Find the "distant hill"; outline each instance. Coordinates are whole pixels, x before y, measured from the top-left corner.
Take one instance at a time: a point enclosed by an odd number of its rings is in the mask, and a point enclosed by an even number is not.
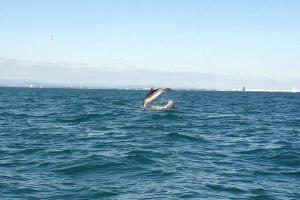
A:
[[[95,88],[148,88],[152,86],[157,87],[167,87],[183,89],[187,88],[192,89],[207,89],[211,90],[215,89],[222,90],[234,89],[239,90],[244,86],[247,88],[274,89],[292,89],[293,87],[300,88],[300,79],[295,79],[279,80],[263,78],[248,78],[224,76],[213,74],[190,72],[178,72],[156,71],[136,69],[118,70],[113,70],[87,67],[85,68],[74,68],[62,66],[57,66],[53,65],[49,66],[28,65],[22,66],[17,66],[0,63],[0,86],[11,87],[73,87],[78,88],[82,87]]]

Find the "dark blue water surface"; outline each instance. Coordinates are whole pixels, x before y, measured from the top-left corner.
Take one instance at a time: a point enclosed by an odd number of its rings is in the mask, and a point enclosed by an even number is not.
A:
[[[30,89],[2,88],[0,92],[0,199],[172,199],[300,199],[300,94],[286,93],[211,92],[189,91],[176,91],[163,95],[162,101],[171,99],[177,102],[177,110],[147,111],[141,109],[141,102],[147,91],[120,90]]]

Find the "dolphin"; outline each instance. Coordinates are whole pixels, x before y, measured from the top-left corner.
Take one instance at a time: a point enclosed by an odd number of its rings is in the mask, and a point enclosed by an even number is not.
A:
[[[175,109],[176,107],[176,103],[173,101],[168,101],[168,103],[162,108],[169,109]]]
[[[143,102],[143,106],[144,108],[149,104],[155,100],[157,98],[164,92],[167,91],[171,91],[171,89],[169,88],[163,88],[153,89],[153,87],[152,87],[146,96]]]

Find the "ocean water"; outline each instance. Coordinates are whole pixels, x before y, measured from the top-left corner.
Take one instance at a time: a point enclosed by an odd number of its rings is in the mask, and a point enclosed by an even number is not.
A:
[[[147,92],[130,90],[41,89],[0,88],[0,199],[164,199],[287,199],[300,199],[300,94],[286,93],[212,92],[188,91],[174,91],[164,95],[159,101],[163,102],[170,99],[177,102],[177,110],[144,111],[141,107],[142,100]]]

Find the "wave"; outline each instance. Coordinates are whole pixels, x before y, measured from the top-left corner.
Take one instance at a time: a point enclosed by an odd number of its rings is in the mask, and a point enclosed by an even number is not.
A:
[[[83,115],[73,116],[67,117],[67,116],[64,118],[59,118],[58,117],[57,122],[66,123],[80,123],[85,122],[96,119],[102,117],[102,115],[100,114],[81,114]]]
[[[184,140],[193,142],[197,141],[195,142],[209,142],[203,138],[202,138],[199,136],[194,136],[190,134],[186,134],[175,132],[170,132],[172,133],[168,133],[167,136],[168,138],[176,140]]]
[[[234,187],[231,183],[230,187],[229,185],[215,184],[206,184],[205,186],[208,188],[213,190],[214,191],[218,192],[222,191],[231,193],[236,194],[240,194],[247,193],[247,191],[239,187],[235,186]]]
[[[68,166],[64,167],[61,167],[55,171],[60,172],[66,174],[74,175],[77,174],[96,173],[103,171],[117,171],[121,169],[124,164],[123,164],[119,162],[106,161],[100,162],[95,162],[89,161],[91,162],[82,162]]]
[[[161,155],[163,154],[151,151],[141,150],[131,150],[133,151],[129,151],[124,158],[126,159],[126,162],[136,162],[140,164],[151,164],[155,162],[155,158],[159,158],[163,156]]]

